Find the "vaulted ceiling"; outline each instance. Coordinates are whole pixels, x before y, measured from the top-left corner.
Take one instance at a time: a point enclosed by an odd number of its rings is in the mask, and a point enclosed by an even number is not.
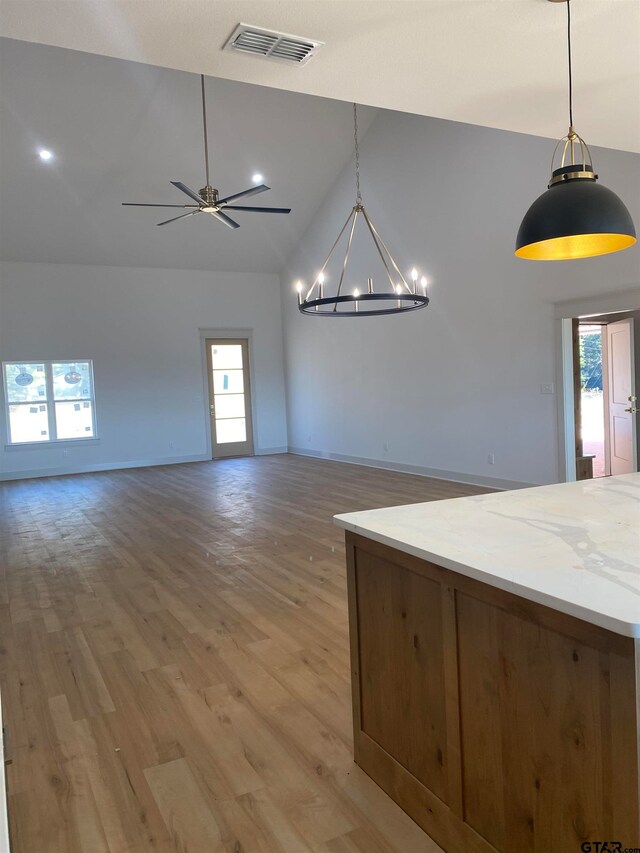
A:
[[[542,136],[558,137],[566,131],[566,5],[545,0],[151,0],[2,0],[0,7],[0,35],[279,88]],[[638,45],[640,10],[639,0],[572,0],[573,16],[576,126],[591,144],[640,152],[640,52]],[[239,21],[324,41],[325,45],[307,66],[298,68],[220,50]]]
[[[0,53],[0,258],[6,260],[279,272],[352,152],[351,100],[370,105],[359,110],[363,136],[379,106],[556,138],[566,131],[566,6],[539,0],[202,0],[1,0],[0,15]],[[640,152],[640,49],[640,4],[635,0],[573,0],[575,112],[577,128],[592,144]],[[198,216],[161,228],[156,227],[172,210],[123,208],[121,201],[176,204],[185,201],[168,181],[180,180],[197,190],[204,184],[199,82],[197,73],[207,73],[212,183],[225,195],[246,188],[257,171],[273,189],[254,200],[257,205],[293,207],[291,216],[237,214],[242,228],[233,232],[209,217]],[[325,41],[317,55],[302,68],[221,50],[239,21]],[[38,160],[37,148],[50,148],[56,155],[48,164]]]
[[[176,179],[199,191],[205,182],[199,76],[193,74],[15,40],[0,39],[0,256],[1,260],[260,272],[279,272],[331,186],[354,150],[351,104],[232,81],[208,79],[207,92],[212,182],[224,196],[252,186],[252,175],[258,171],[272,190],[245,203],[293,208],[291,215],[237,213],[241,228],[235,231],[203,214],[159,228],[156,224],[182,210],[122,207],[120,202],[189,203],[169,182]],[[376,110],[362,107],[359,122],[364,134]],[[53,151],[54,159],[44,163],[37,154],[40,147]]]

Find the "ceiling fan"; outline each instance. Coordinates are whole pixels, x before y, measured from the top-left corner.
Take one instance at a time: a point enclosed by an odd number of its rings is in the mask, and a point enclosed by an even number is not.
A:
[[[269,187],[263,184],[259,184],[241,192],[220,198],[218,191],[210,185],[208,148],[204,75],[201,75],[202,108],[203,116],[205,168],[206,176],[206,185],[197,193],[180,181],[170,181],[174,186],[189,197],[195,203],[187,204],[167,204],[123,203],[124,206],[158,207],[187,209],[188,212],[156,224],[160,226],[201,213],[208,213],[234,230],[240,225],[224,212],[226,210],[267,213],[275,213],[286,214],[290,213],[290,208],[259,207],[230,205],[233,201],[267,191]]]

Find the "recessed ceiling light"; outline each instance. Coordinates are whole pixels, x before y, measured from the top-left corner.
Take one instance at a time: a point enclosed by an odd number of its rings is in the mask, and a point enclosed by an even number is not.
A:
[[[259,184],[263,182],[264,178],[262,174],[260,173],[254,173],[252,177],[253,184],[254,183]]]
[[[38,153],[40,157],[43,161],[47,162],[53,159],[53,153],[50,151],[46,149],[40,149]]]

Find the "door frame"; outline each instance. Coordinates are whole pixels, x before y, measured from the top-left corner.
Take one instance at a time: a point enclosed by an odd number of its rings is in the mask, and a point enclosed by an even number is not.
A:
[[[637,287],[628,290],[554,303],[554,313],[556,328],[556,381],[557,389],[558,457],[560,480],[568,482],[576,480],[573,357],[573,345],[572,318],[584,319],[605,314],[623,313],[640,310],[640,291]]]
[[[253,439],[253,451],[256,456],[260,450],[257,445],[258,427],[257,409],[255,396],[256,392],[255,372],[253,370],[254,361],[253,344],[253,329],[225,328],[199,328],[203,389],[203,414],[205,433],[206,452],[209,459],[213,459],[209,390],[208,367],[206,345],[206,340],[210,338],[217,339],[246,339],[249,353],[249,380],[250,391],[249,395],[251,406],[251,423]]]

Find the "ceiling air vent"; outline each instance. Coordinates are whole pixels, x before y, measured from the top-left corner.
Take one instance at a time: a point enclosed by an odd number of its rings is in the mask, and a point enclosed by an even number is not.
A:
[[[323,44],[317,41],[279,32],[271,31],[245,24],[239,24],[235,31],[225,45],[224,50],[231,50],[263,57],[269,59],[300,65],[306,64]]]

